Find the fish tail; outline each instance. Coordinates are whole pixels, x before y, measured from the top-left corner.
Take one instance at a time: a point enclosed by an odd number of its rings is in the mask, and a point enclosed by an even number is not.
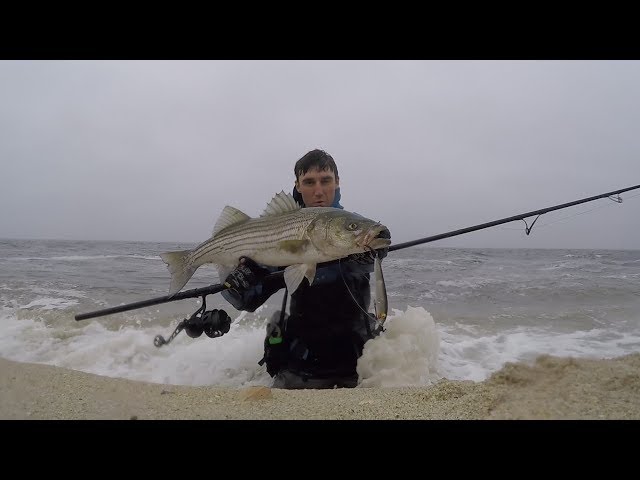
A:
[[[167,252],[160,254],[161,259],[167,264],[171,277],[169,296],[171,296],[180,291],[193,275],[197,268],[190,264],[189,259],[192,252],[191,250],[179,251]]]

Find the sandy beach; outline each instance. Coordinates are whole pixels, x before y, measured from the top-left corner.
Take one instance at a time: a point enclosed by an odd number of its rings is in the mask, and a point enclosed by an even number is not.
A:
[[[20,363],[0,358],[0,419],[153,419],[325,419],[329,420],[396,419],[640,419],[640,353],[612,359],[580,359],[539,356],[533,364],[508,364],[483,382],[442,380],[428,387],[372,388],[291,391],[261,387],[234,388],[163,385],[102,376],[47,365]]]

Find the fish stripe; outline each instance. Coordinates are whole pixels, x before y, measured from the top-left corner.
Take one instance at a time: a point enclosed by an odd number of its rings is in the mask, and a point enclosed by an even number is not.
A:
[[[293,215],[287,214],[279,216],[263,217],[241,224],[236,227],[232,226],[226,228],[213,238],[196,248],[190,259],[192,264],[198,263],[201,258],[215,251],[222,252],[229,252],[250,251],[249,245],[272,246],[283,240],[300,239],[309,223],[321,212],[302,215],[297,211],[296,213],[303,218],[291,219]]]

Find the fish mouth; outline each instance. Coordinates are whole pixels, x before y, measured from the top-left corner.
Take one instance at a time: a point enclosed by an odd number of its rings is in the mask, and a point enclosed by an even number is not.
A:
[[[375,250],[388,247],[391,243],[391,239],[381,238],[374,238],[367,246]]]
[[[368,247],[374,249],[384,248],[389,246],[392,243],[389,237],[389,232],[386,226],[380,224],[376,224],[361,234],[356,239],[356,244],[360,247]]]

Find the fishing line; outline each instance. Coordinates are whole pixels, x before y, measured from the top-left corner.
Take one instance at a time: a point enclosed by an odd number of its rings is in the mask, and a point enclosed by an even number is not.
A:
[[[341,276],[341,277],[346,288],[352,298],[354,302],[358,307],[365,315],[369,316],[369,312],[365,311],[364,309],[358,302],[349,288],[344,277],[342,268],[341,267],[341,259],[338,259],[338,264]]]

